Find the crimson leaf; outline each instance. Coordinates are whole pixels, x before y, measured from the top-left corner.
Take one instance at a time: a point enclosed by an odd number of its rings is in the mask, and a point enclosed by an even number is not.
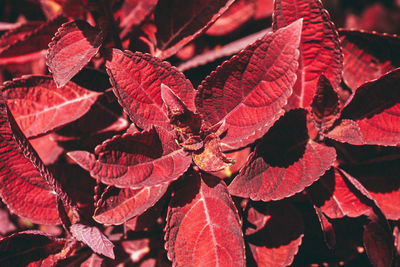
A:
[[[219,132],[227,131],[222,140],[223,149],[233,149],[242,147],[253,142],[265,134],[272,125],[283,113],[283,106],[287,103],[287,99],[291,94],[296,77],[295,73],[298,66],[298,49],[302,24],[300,20],[275,32],[266,35],[220,66],[205,79],[199,88],[196,98],[196,106],[206,122],[211,125],[222,123]]]
[[[60,222],[57,207],[56,193],[40,173],[45,171],[44,166],[27,141],[24,137],[22,133],[18,132],[18,127],[12,116],[8,111],[6,105],[0,95],[0,187],[0,196],[7,205],[9,210],[24,218],[36,223],[49,224],[56,224]],[[35,166],[31,161],[32,159],[36,164]],[[31,157],[26,159],[25,155]]]
[[[2,89],[4,97],[19,126],[27,137],[31,137],[44,134],[57,128],[67,124],[83,116],[97,99],[100,93],[87,90],[79,86],[72,82],[67,83],[64,87],[58,88],[51,77],[47,76],[25,76],[5,83]]]
[[[400,144],[400,92],[398,89],[400,85],[400,67],[390,72],[376,80],[365,83],[356,91],[351,100],[344,108],[340,117],[339,125],[326,134],[329,138],[356,145],[370,144],[383,145],[395,145]]]
[[[244,197],[248,197],[256,201],[260,200],[264,201],[279,200],[294,195],[313,183],[331,167],[336,158],[335,148],[325,146],[308,139],[306,124],[306,112],[303,110],[294,110],[289,112],[277,122],[263,138],[248,162],[229,186],[230,193],[236,196]]]
[[[62,87],[92,59],[97,53],[103,41],[103,36],[100,30],[92,27],[85,21],[78,20],[63,24],[58,30],[49,46],[47,58],[47,64],[58,87]]]
[[[286,26],[302,17],[303,19],[303,29],[301,37],[299,67],[297,74],[298,78],[294,87],[293,95],[288,99],[290,108],[307,107],[311,104],[315,93],[318,80],[321,74],[324,74],[332,84],[333,88],[337,88],[341,80],[342,63],[343,57],[340,47],[338,35],[334,25],[331,21],[328,13],[323,7],[321,1],[317,0],[278,0],[274,2],[275,6],[273,16],[273,29],[275,30]]]
[[[120,189],[110,187],[104,192],[96,209],[93,218],[98,222],[104,224],[121,224],[134,217],[140,215],[155,204],[164,194],[168,188],[168,184],[161,185],[150,187],[145,187],[141,189],[132,189],[128,188]]]
[[[167,218],[166,233],[165,237],[168,256],[176,266],[197,266],[201,265],[220,266],[245,266],[245,251],[240,222],[237,211],[231,198],[230,197],[224,182],[218,178],[206,174],[201,177],[197,172],[192,175],[187,175],[184,180],[175,193],[170,203]]]
[[[78,224],[73,224],[70,228],[72,235],[78,240],[84,243],[90,247],[94,252],[98,253],[113,259],[115,258],[114,252],[113,250],[114,246],[112,242],[103,234],[101,232],[97,227],[92,227],[85,225],[77,223]]]
[[[224,13],[235,0],[194,0],[190,1],[182,0],[159,0],[155,9],[154,13],[157,30],[156,36],[157,38],[157,47],[162,51],[161,58],[166,58],[176,53],[179,49],[202,33],[218,19],[220,15]]]
[[[149,186],[154,186],[172,181],[180,177],[189,167],[191,163],[191,156],[176,144],[173,134],[161,128],[157,128],[146,132],[141,132],[134,134],[117,135],[97,147],[95,152],[98,156],[98,159],[91,153],[84,151],[76,151],[68,153],[81,167],[89,171],[92,177],[98,179],[103,183],[122,188],[127,188],[138,189]]]
[[[191,83],[177,70],[168,63],[159,60],[149,55],[137,52],[133,53],[127,51],[123,52],[114,48],[106,63],[107,70],[116,95],[120,103],[124,108],[125,112],[129,115],[130,119],[142,129],[149,130],[154,124],[166,128],[170,128],[167,110],[163,103],[161,95],[161,84],[168,86],[181,100],[190,111],[195,112],[194,99],[195,92]]]

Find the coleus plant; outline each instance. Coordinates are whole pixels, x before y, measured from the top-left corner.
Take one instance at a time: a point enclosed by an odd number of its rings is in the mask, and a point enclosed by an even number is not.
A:
[[[399,109],[399,62],[397,54],[377,51],[376,44],[398,48],[400,41],[397,36],[343,30],[340,37],[319,0],[274,1],[273,31],[264,35],[218,67],[196,89],[183,73],[165,60],[208,29],[212,32],[231,31],[229,26],[211,27],[218,18],[239,12],[228,7],[253,5],[247,1],[124,1],[121,10],[121,22],[119,26],[107,1],[86,1],[85,10],[77,9],[75,1],[42,1],[51,20],[43,24],[29,24],[6,33],[0,41],[0,62],[5,65],[35,59],[41,56],[44,44],[50,43],[45,62],[53,76],[29,75],[3,83],[0,110],[1,148],[0,196],[9,210],[28,221],[42,225],[63,225],[65,232],[60,238],[38,230],[20,231],[0,240],[0,263],[15,262],[34,265],[76,264],[90,265],[128,263],[168,265],[161,245],[163,241],[167,256],[174,266],[287,266],[292,264],[304,237],[307,215],[299,207],[305,203],[314,209],[328,247],[335,249],[337,218],[364,216],[363,245],[373,266],[390,266],[397,262],[391,227],[400,217],[398,169],[400,136]],[[102,68],[106,70],[115,96],[125,114],[119,114],[108,86],[98,85],[104,75]],[[131,44],[145,43],[149,53],[122,50],[129,35]],[[104,121],[91,130],[93,120]],[[96,70],[84,68],[90,61]]]

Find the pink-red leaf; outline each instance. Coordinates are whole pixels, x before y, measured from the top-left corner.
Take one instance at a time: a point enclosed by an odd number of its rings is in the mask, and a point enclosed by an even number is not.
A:
[[[42,176],[40,172],[44,170],[37,165],[36,166],[24,155],[28,156],[38,164],[40,160],[37,155],[32,154],[33,150],[21,133],[14,135],[19,130],[12,116],[8,111],[2,97],[0,97],[0,196],[11,212],[36,223],[47,224],[56,224],[60,222],[57,209],[56,194],[51,187]]]
[[[295,73],[298,66],[297,60],[299,55],[298,49],[301,32],[302,23],[300,19],[287,27],[266,35],[223,64],[214,72],[204,80],[199,88],[196,98],[196,104],[206,123],[213,125],[222,123],[220,131],[227,131],[221,141],[224,149],[233,149],[242,147],[253,142],[264,135],[272,125],[283,113],[282,107],[287,104],[287,99],[291,94],[296,77]]]
[[[207,30],[206,34],[214,36],[226,35],[236,30],[245,23],[252,18],[256,11],[257,3],[253,0],[236,0],[224,14]]]
[[[31,33],[26,35],[21,39],[17,41],[11,45],[0,51],[0,65],[4,65],[12,63],[20,63],[24,62],[29,59],[29,55],[39,52],[42,50],[47,49],[48,45],[51,41],[52,37],[62,23],[66,22],[66,19],[62,17],[58,17],[53,20],[44,23],[34,29]]]
[[[103,36],[100,30],[92,27],[85,21],[78,20],[63,24],[58,30],[49,46],[47,58],[47,64],[58,87],[62,87],[90,61],[97,53],[103,41]]]
[[[110,186],[103,194],[93,216],[96,221],[103,224],[121,224],[134,217],[140,215],[155,204],[165,193],[168,187],[168,184],[161,185],[150,187],[145,187],[141,189],[129,189],[131,188],[118,189]]]
[[[348,105],[342,111],[340,124],[327,134],[328,137],[342,142],[346,142],[354,145],[371,144],[393,146],[400,144],[400,92],[398,89],[400,85],[400,69],[398,68],[390,72],[378,79],[364,84],[356,91]]]
[[[340,107],[339,98],[337,94],[332,87],[328,79],[323,75],[320,76],[317,86],[317,90],[315,96],[311,105],[312,109],[312,116],[315,127],[317,128],[319,132],[324,132],[328,130],[334,123],[340,115]]]
[[[149,16],[154,9],[158,1],[159,0],[129,0],[124,2],[121,8],[122,12],[124,16],[121,21],[120,25],[123,29],[120,36],[124,37],[127,36],[128,33],[134,29],[144,21],[147,16]]]
[[[169,259],[173,261],[173,266],[245,266],[245,250],[241,227],[241,223],[236,209],[224,182],[220,179],[216,177],[204,175],[201,179],[199,173],[186,176],[183,182],[172,198],[168,211],[166,231],[166,247]]]
[[[311,103],[315,94],[319,77],[323,73],[332,84],[333,88],[337,88],[341,80],[342,63],[343,57],[337,32],[334,25],[331,21],[328,13],[323,7],[321,1],[317,0],[280,0],[275,2],[275,8],[273,16],[273,29],[275,30],[286,26],[302,17],[303,19],[303,29],[301,37],[299,67],[297,74],[298,78],[294,87],[293,95],[289,98],[288,102],[289,108],[308,107]]]
[[[391,220],[396,220],[400,219],[400,182],[397,175],[400,173],[400,160],[386,160],[381,162],[369,163],[357,165],[350,165],[345,169],[362,184],[376,201],[387,218]]]
[[[387,34],[381,34],[374,32],[367,32],[360,30],[340,30],[339,32],[341,36],[341,44],[344,56],[343,69],[343,79],[349,88],[354,91],[364,83],[378,78],[396,67],[400,67],[400,56],[398,52],[400,49],[400,37],[398,36]]]
[[[114,259],[115,257],[113,248],[115,247],[112,242],[96,227],[92,227],[85,225],[77,223],[78,224],[73,224],[70,228],[71,234],[78,240],[84,243],[90,247],[95,253],[101,254],[110,258]]]
[[[0,241],[0,266],[26,266],[30,263],[36,261],[47,258],[50,254],[55,254],[62,250],[67,240],[63,239],[55,238],[43,232],[35,230],[31,230],[29,231],[19,232],[5,238]]]
[[[147,132],[141,132],[134,134],[117,135],[97,147],[95,152],[98,156],[98,160],[94,155],[84,151],[76,151],[68,153],[82,168],[90,171],[92,177],[98,179],[103,183],[122,188],[127,188],[138,189],[149,186],[153,186],[173,181],[180,177],[189,167],[191,163],[191,156],[176,144],[173,134],[161,128]]]
[[[235,1],[231,0],[194,0],[190,1],[182,0],[159,0],[154,13],[157,30],[156,36],[157,38],[157,46],[162,52],[160,56],[164,59],[174,54],[186,44],[201,34],[219,18],[230,6]]]
[[[335,168],[328,170],[315,184],[313,184],[310,188],[311,195],[316,205],[330,218],[334,219],[341,218],[345,216],[356,217],[369,213],[370,207],[359,198],[354,190],[343,178],[340,172]]]
[[[125,111],[129,116],[133,122],[143,129],[149,130],[154,124],[166,128],[170,128],[167,110],[163,103],[161,95],[161,84],[168,86],[181,100],[190,111],[195,112],[194,97],[195,92],[191,83],[185,78],[186,77],[167,62],[163,62],[149,55],[137,52],[133,53],[127,51],[123,52],[114,48],[106,64],[107,70],[110,76],[111,83],[114,87],[114,91]]]
[[[281,201],[279,202],[261,203],[255,204],[257,211],[269,217],[269,218],[264,227],[254,234],[246,237],[246,239],[250,244],[250,248],[252,252],[254,260],[257,264],[257,266],[282,266],[282,267],[290,265],[298,251],[299,247],[302,242],[302,238],[304,234],[304,230],[303,221],[300,213],[290,202]]]
[[[21,129],[27,137],[31,137],[46,133],[73,121],[81,117],[87,112],[98,97],[100,93],[87,90],[71,82],[67,83],[67,85],[61,88],[57,88],[52,78],[48,76],[27,76],[5,83],[2,89],[3,95],[12,113]]]
[[[335,149],[315,142],[308,139],[306,125],[306,113],[302,110],[293,110],[280,119],[263,138],[246,165],[232,182],[229,186],[230,193],[236,196],[244,197],[248,197],[256,201],[261,200],[265,201],[278,200],[294,195],[313,183],[332,166],[336,158]]]

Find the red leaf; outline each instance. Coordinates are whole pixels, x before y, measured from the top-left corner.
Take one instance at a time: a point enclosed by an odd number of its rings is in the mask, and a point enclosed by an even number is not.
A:
[[[4,98],[21,129],[27,137],[31,137],[46,133],[71,122],[79,118],[87,112],[98,97],[100,93],[87,90],[71,82],[61,88],[57,88],[51,77],[47,76],[28,76],[5,83],[2,89]]]
[[[294,195],[313,183],[331,167],[336,158],[335,149],[315,142],[308,139],[306,125],[306,113],[302,110],[294,110],[289,112],[277,122],[263,138],[248,162],[228,187],[232,195],[248,198],[256,201],[260,200],[264,201],[279,200]]]
[[[284,27],[297,20],[303,17],[303,29],[301,39],[300,49],[299,68],[296,74],[298,78],[293,90],[293,95],[289,98],[288,103],[290,108],[306,107],[310,106],[315,93],[319,77],[324,74],[332,84],[333,88],[337,88],[341,80],[342,63],[343,57],[340,47],[338,35],[334,25],[331,21],[328,13],[323,7],[321,1],[317,0],[280,0],[275,2],[275,10],[273,16],[273,26],[274,30]]]
[[[13,63],[20,63],[25,62],[28,56],[33,53],[39,52],[42,50],[47,49],[48,45],[51,41],[52,37],[62,23],[66,22],[66,19],[62,17],[59,17],[55,19],[44,23],[39,26],[33,30],[30,34],[26,35],[21,39],[4,49],[0,51],[0,65],[5,65]]]
[[[132,189],[128,188],[122,189],[117,189],[113,187],[110,187],[104,192],[96,209],[93,218],[98,222],[104,224],[121,224],[132,218],[142,214],[156,203],[165,193],[168,187],[168,184],[164,184],[152,187],[147,187],[140,189]]]
[[[400,68],[390,72],[378,79],[364,84],[356,91],[348,105],[343,110],[341,116],[342,122],[325,136],[341,142],[345,142],[356,145],[368,144],[372,144],[390,146],[394,146],[400,144],[400,94],[398,89],[400,85]]]
[[[400,219],[400,183],[397,175],[400,173],[400,160],[386,160],[381,162],[370,162],[363,164],[347,166],[346,170],[361,183],[376,201],[387,218],[391,220],[396,220]]]
[[[202,82],[196,98],[196,104],[206,123],[213,125],[222,123],[220,131],[228,131],[222,140],[223,149],[233,149],[242,147],[253,142],[262,136],[283,113],[282,107],[286,104],[296,78],[295,72],[297,68],[298,50],[302,22],[300,20],[287,27],[266,35],[223,64]]]
[[[47,258],[49,255],[57,253],[62,250],[67,240],[63,239],[55,238],[43,232],[34,230],[33,230],[16,233],[1,240],[0,243],[0,266],[26,266],[30,263],[36,261]]]
[[[121,21],[120,25],[123,29],[121,33],[122,38],[126,37],[129,33],[131,31],[145,20],[147,16],[149,16],[154,9],[158,1],[159,0],[129,0],[124,2],[121,8],[122,12],[123,12],[124,16]]]
[[[165,84],[177,95],[190,111],[195,112],[194,97],[195,92],[191,83],[178,71],[167,62],[163,62],[149,55],[137,52],[133,53],[127,51],[123,52],[114,48],[106,64],[107,70],[109,74],[111,83],[114,87],[114,91],[120,103],[133,122],[143,129],[148,130],[154,125],[158,125],[167,129],[171,127],[167,115],[167,110],[163,103],[161,95],[161,84]]]
[[[340,107],[339,98],[337,94],[332,87],[329,81],[323,74],[318,81],[316,94],[311,105],[312,111],[312,116],[315,127],[317,128],[319,132],[326,132],[334,123],[340,115]]]
[[[191,163],[191,156],[176,144],[173,134],[161,128],[147,132],[142,132],[135,134],[127,134],[115,136],[97,147],[95,152],[98,156],[97,161],[94,155],[84,151],[79,151],[69,152],[68,155],[72,158],[83,168],[90,171],[92,177],[98,179],[103,183],[122,188],[129,187],[133,189],[140,189],[144,187],[168,183],[180,177],[189,167]]]
[[[17,230],[16,226],[10,221],[9,215],[7,211],[3,209],[0,209],[0,239],[2,235],[5,235],[10,232]]]
[[[257,210],[266,216],[270,217],[265,226],[259,231],[252,235],[246,237],[246,239],[250,244],[250,248],[257,266],[287,266],[291,264],[295,256],[302,241],[304,230],[303,221],[300,213],[293,205],[288,202],[284,202],[274,202],[257,204]]]
[[[58,144],[54,139],[53,134],[48,134],[43,136],[35,138],[29,140],[32,146],[37,153],[44,164],[47,165],[55,163],[60,156],[64,151],[64,149],[58,145]]]
[[[310,192],[315,203],[328,217],[334,219],[341,218],[345,216],[353,217],[357,217],[368,213],[371,208],[359,198],[354,190],[343,178],[340,172],[335,168],[328,171],[314,184],[310,188]]]
[[[8,31],[2,35],[1,34],[0,41],[0,51],[7,48],[8,47],[21,40],[32,32],[35,28],[39,27],[39,25],[43,23],[39,22],[33,21],[31,22],[26,22],[13,29]]]
[[[114,246],[112,242],[104,235],[101,232],[97,227],[92,227],[85,225],[77,223],[78,224],[73,224],[70,228],[72,235],[78,240],[84,243],[90,247],[95,253],[101,254],[112,259],[115,259],[114,251],[113,250]]]
[[[253,0],[236,0],[222,16],[206,31],[206,34],[214,36],[226,35],[236,30],[245,23],[252,18],[256,11],[256,7],[257,3]]]
[[[160,58],[164,59],[170,57],[186,44],[201,34],[219,18],[229,7],[234,1],[232,0],[194,0],[190,1],[182,0],[176,0],[172,1],[168,0],[159,0],[154,12],[155,22],[157,29],[156,38],[157,36],[157,47],[162,51]]]
[[[172,199],[168,210],[166,232],[166,247],[169,259],[173,261],[173,265],[178,266],[245,266],[245,250],[241,227],[241,223],[236,209],[233,202],[228,193],[225,183],[219,178],[207,175],[203,175],[202,180],[196,172],[192,177],[188,175],[177,191]]]
[[[62,87],[90,61],[97,53],[103,41],[103,36],[100,30],[92,27],[85,21],[78,20],[63,24],[58,30],[49,46],[47,58],[47,63],[49,70],[53,75],[54,80],[58,87]]]
[[[274,6],[274,1],[272,0],[256,0],[256,4],[257,8],[256,12],[254,16],[254,19],[262,19],[271,16],[273,12]]]
[[[357,30],[340,30],[339,32],[341,36],[341,44],[344,56],[343,69],[343,81],[354,91],[364,83],[378,78],[396,67],[400,67],[400,56],[398,52],[400,49],[400,39],[398,36],[387,34],[380,34],[376,32],[368,32]]]
[[[40,173],[46,171],[38,156],[34,154],[32,149],[27,141],[20,132],[12,116],[8,111],[4,102],[1,98],[0,103],[0,195],[4,202],[8,207],[10,211],[35,223],[46,224],[56,224],[60,222],[57,209],[56,194]],[[35,166],[31,161],[35,162]]]

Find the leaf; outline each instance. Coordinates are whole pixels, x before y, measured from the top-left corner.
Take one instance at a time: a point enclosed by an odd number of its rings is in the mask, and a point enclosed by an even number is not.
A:
[[[165,240],[168,253],[168,258],[172,261],[174,266],[245,266],[245,251],[240,220],[237,211],[224,183],[221,179],[205,174],[200,178],[198,172],[191,175],[187,175],[174,194],[168,210]]]
[[[326,132],[334,123],[340,115],[340,106],[338,94],[334,91],[329,81],[323,74],[318,81],[316,94],[311,105],[312,111],[312,116],[315,127],[317,128],[319,132]]]
[[[164,59],[173,55],[186,44],[201,34],[219,18],[230,6],[235,1],[231,0],[192,0],[194,1],[176,0],[172,1],[168,0],[159,0],[154,12],[155,22],[157,29],[156,35],[157,39],[157,48],[161,50],[160,58]]]
[[[206,32],[207,35],[216,36],[226,35],[232,33],[243,25],[252,18],[256,11],[256,1],[252,0],[236,0],[229,8]]]
[[[147,54],[143,54],[138,52],[132,53],[127,51],[123,52],[117,49],[113,49],[106,63],[107,71],[110,77],[110,81],[114,88],[114,92],[125,111],[136,125],[142,129],[149,130],[155,125],[169,129],[170,127],[166,108],[163,104],[161,93],[161,84],[168,86],[180,99],[190,111],[195,112],[194,97],[195,92],[191,83],[187,80],[183,74],[178,71],[168,63],[162,61]]]
[[[103,35],[101,31],[89,25],[86,21],[78,20],[66,23],[65,23],[60,27],[49,45],[49,48],[46,60],[49,70],[53,75],[54,80],[58,87],[62,87],[90,61],[98,52],[103,40]]]
[[[62,250],[66,242],[66,239],[56,238],[43,232],[36,230],[29,230],[16,233],[0,240],[0,265],[5,266],[25,266],[32,262],[47,258],[50,254],[55,254]]]
[[[257,210],[266,216],[270,217],[263,228],[254,234],[246,237],[246,240],[249,242],[251,251],[257,266],[289,266],[293,261],[294,257],[297,253],[304,234],[304,229],[302,217],[298,210],[290,203],[285,201],[281,202],[259,203],[255,204]]]
[[[126,37],[129,33],[142,23],[152,12],[157,4],[158,0],[129,0],[124,2],[121,8],[122,12],[123,12],[124,16],[121,21],[120,25],[123,29],[121,33],[122,38]]]
[[[341,80],[342,64],[343,58],[338,35],[334,25],[331,21],[328,13],[323,7],[321,1],[317,0],[280,0],[275,2],[275,7],[273,17],[273,29],[276,30],[286,26],[302,17],[303,19],[303,27],[300,46],[299,68],[296,74],[298,78],[293,90],[293,95],[289,98],[288,103],[289,108],[307,107],[311,104],[316,91],[318,80],[322,73],[325,75],[335,89],[337,88]]]
[[[345,142],[356,145],[368,144],[372,144],[390,146],[400,145],[400,94],[398,89],[400,85],[400,68],[390,72],[378,79],[364,84],[357,90],[348,104],[342,111],[339,123],[333,130],[326,134],[326,136],[341,142]]]
[[[31,33],[26,35],[21,39],[17,41],[11,45],[0,51],[0,65],[5,65],[15,63],[22,63],[29,59],[30,54],[39,52],[42,50],[47,49],[52,37],[62,23],[66,22],[66,19],[62,17],[58,17],[53,20],[43,23],[32,31]]]
[[[78,223],[74,224],[70,227],[71,234],[78,240],[84,243],[90,247],[95,253],[101,254],[112,259],[115,259],[114,251],[113,250],[114,246],[112,242],[103,234],[101,232],[97,227],[92,227]]]
[[[310,187],[309,191],[316,206],[322,210],[324,214],[333,219],[341,218],[345,216],[352,217],[356,217],[367,214],[371,208],[365,202],[361,200],[357,192],[343,178],[340,172],[335,168],[333,168],[328,171],[314,184]]]
[[[335,149],[315,142],[308,139],[306,125],[306,112],[303,110],[294,110],[289,112],[277,122],[261,140],[261,142],[257,147],[246,164],[229,186],[229,192],[234,195],[246,198],[248,197],[255,201],[262,200],[262,201],[279,200],[294,195],[313,183],[331,167],[335,161],[336,157]]]
[[[396,220],[400,219],[400,183],[398,177],[400,170],[400,160],[388,160],[390,159],[380,162],[367,162],[364,164],[350,165],[343,168],[361,183],[376,201],[387,218],[391,220]]]
[[[7,48],[8,47],[21,40],[32,32],[35,28],[39,27],[42,23],[43,22],[34,21],[30,21],[32,22],[26,22],[22,24],[21,24],[17,27],[6,32],[0,37],[0,51]]]
[[[398,52],[400,48],[400,38],[395,35],[391,35],[386,33],[382,34],[375,32],[368,32],[361,30],[345,30],[341,29],[339,33],[341,37],[341,44],[344,56],[343,67],[343,80],[350,89],[354,91],[364,83],[378,78],[396,67],[400,67],[400,57]]]
[[[9,217],[9,213],[4,209],[0,209],[0,238],[10,232],[17,230],[16,226],[14,224],[10,219]]]
[[[300,20],[287,27],[266,35],[220,66],[204,80],[198,90],[196,98],[196,105],[198,110],[203,116],[205,122],[211,125],[222,123],[220,131],[227,131],[221,139],[223,150],[239,148],[251,143],[265,134],[272,125],[283,113],[282,107],[287,103],[287,99],[292,92],[292,87],[296,78],[295,72],[297,68],[298,48],[302,23]]]
[[[29,145],[28,141],[24,138],[22,133],[18,132],[18,128],[12,116],[8,111],[4,101],[0,95],[0,196],[10,211],[34,223],[47,224],[56,224],[60,223],[57,207],[56,197],[56,193],[41,175],[43,164],[37,163],[40,161],[39,157],[31,152],[33,150]],[[35,161],[37,165],[34,165],[31,160]],[[17,132],[17,136],[13,134]]]
[[[71,122],[81,117],[87,112],[98,97],[100,93],[89,91],[71,82],[61,88],[57,88],[51,77],[47,76],[26,76],[6,83],[2,88],[3,96],[21,129],[27,137],[39,136]]]
[[[157,128],[147,132],[141,132],[134,134],[117,135],[97,147],[95,151],[98,159],[91,153],[84,151],[79,151],[69,152],[68,155],[82,167],[90,172],[93,178],[98,179],[103,183],[122,188],[140,189],[144,187],[158,185],[168,183],[180,177],[189,167],[191,163],[191,156],[176,144],[173,134],[160,128]]]
[[[136,216],[140,215],[155,204],[165,193],[168,187],[168,184],[161,185],[150,187],[145,187],[141,189],[129,189],[131,188],[118,189],[110,187],[104,192],[94,213],[93,218],[98,222],[102,224],[114,224],[116,225],[121,224]]]
[[[52,134],[47,134],[42,136],[35,138],[29,140],[32,146],[37,153],[44,164],[47,165],[55,163],[64,152],[64,149],[58,145],[56,141],[54,139],[54,135]]]
[[[382,212],[376,201],[364,186],[356,179],[349,174],[342,170],[340,170],[341,173],[346,180],[359,192],[371,208],[367,214],[370,222],[364,226],[363,241],[366,252],[373,266],[378,266],[387,267],[391,266],[394,258],[394,246],[392,232],[388,222]]]

